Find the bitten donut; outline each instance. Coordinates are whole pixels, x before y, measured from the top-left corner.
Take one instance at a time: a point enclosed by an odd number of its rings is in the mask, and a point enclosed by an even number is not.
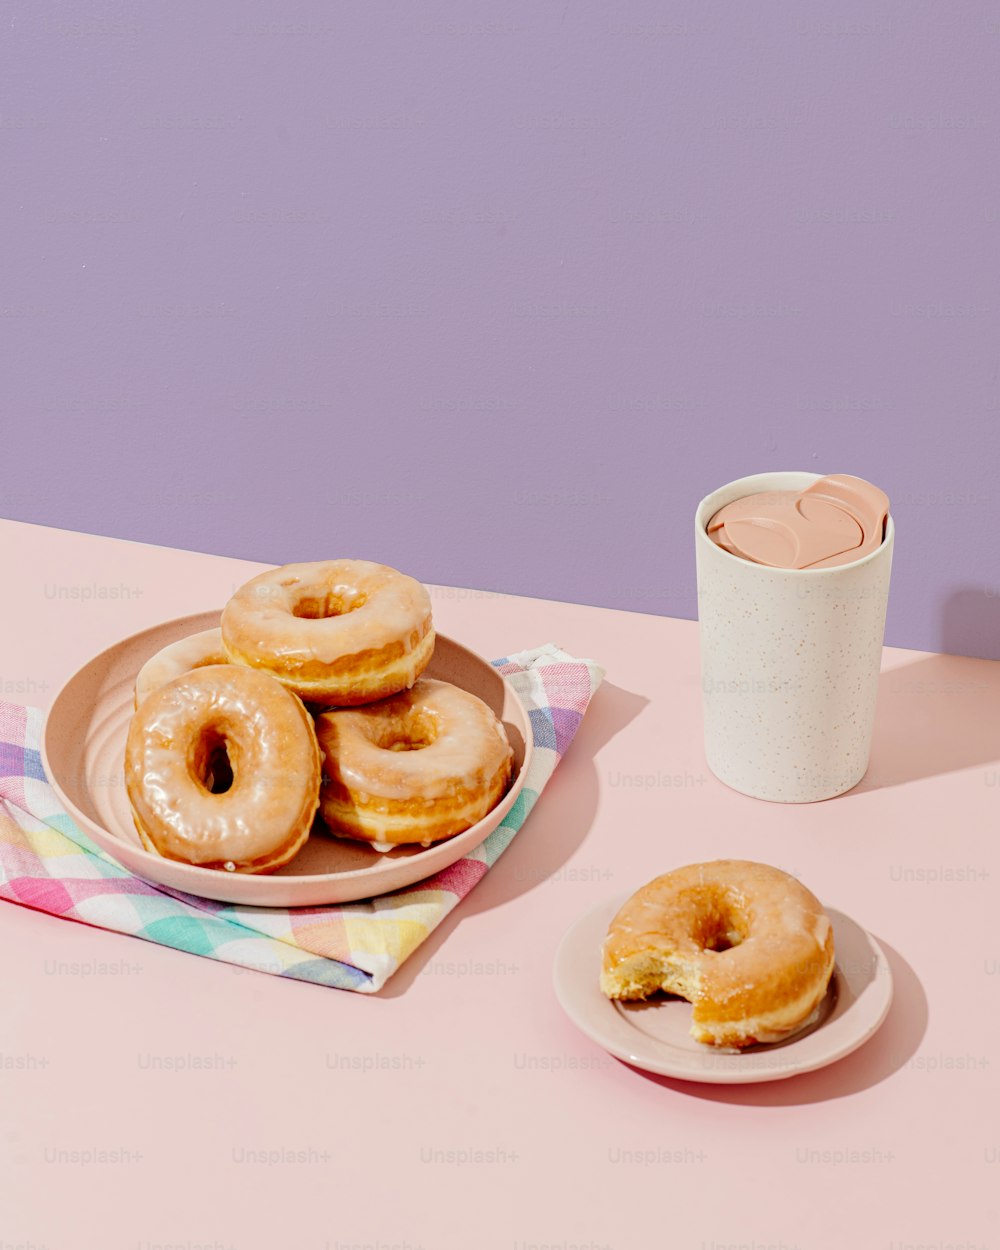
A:
[[[342,836],[373,843],[379,851],[410,842],[429,845],[465,830],[483,818],[499,802],[510,780],[513,754],[503,725],[483,701],[461,688],[435,679],[421,678],[409,691],[360,708],[325,712],[317,719],[317,732],[324,758],[320,813],[331,830]]]
[[[780,1040],[803,1025],[823,1000],[834,965],[834,941],[830,921],[816,897],[796,879],[774,867],[746,861],[723,860],[684,867],[660,876],[637,891],[616,914],[604,942],[600,989],[611,999],[642,999],[660,990],[688,999],[693,1005],[692,1035],[698,1042],[737,1048]]]
[[[146,662],[137,675],[134,692],[134,704],[136,708],[152,692],[176,677],[203,666],[227,663],[227,657],[223,647],[220,628],[214,628],[187,637],[162,649]]]
[[[320,755],[312,720],[299,699],[270,677],[236,665],[200,667],[170,681],[144,699],[132,717],[126,742],[125,779],[134,822],[144,846],[161,856],[207,868],[257,874],[271,872],[289,861],[307,839],[319,803]]]
[[[224,646],[230,661],[267,672],[306,701],[332,706],[353,706],[379,699],[411,687],[432,657],[435,639],[428,592],[419,582],[385,565],[355,559],[293,564],[259,575],[239,589],[223,610],[221,625]]]

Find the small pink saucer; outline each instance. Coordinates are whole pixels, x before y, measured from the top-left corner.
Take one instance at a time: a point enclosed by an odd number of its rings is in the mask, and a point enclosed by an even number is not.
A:
[[[796,1033],[779,1043],[752,1046],[741,1052],[718,1050],[695,1041],[690,1035],[691,1005],[682,999],[662,997],[645,1002],[612,1002],[599,989],[600,952],[608,926],[628,895],[605,902],[582,917],[568,930],[557,951],[554,968],[555,991],[562,1008],[579,1029],[615,1057],[643,1070],[682,1080],[726,1084],[762,1082],[787,1078],[829,1065],[857,1049],[875,1033],[887,1015],[892,999],[892,976],[886,957],[873,937],[842,912],[826,909],[834,931],[836,966],[827,994],[813,1018]]]
[[[427,675],[453,683],[483,698],[505,725],[514,753],[513,782],[502,800],[485,818],[466,831],[429,847],[403,846],[382,854],[364,843],[333,837],[319,824],[297,856],[274,875],[257,875],[221,872],[163,858],[144,849],[134,827],[124,783],[124,745],[132,712],[134,680],[144,662],[166,645],[218,625],[220,612],[214,611],[168,621],[118,642],[86,663],[58,692],[48,712],[42,732],[42,765],[61,803],[80,828],[127,869],[151,882],[220,901],[263,907],[323,906],[368,898],[412,885],[447,867],[479,845],[502,822],[521,792],[533,750],[529,714],[513,689],[487,661],[439,633]]]

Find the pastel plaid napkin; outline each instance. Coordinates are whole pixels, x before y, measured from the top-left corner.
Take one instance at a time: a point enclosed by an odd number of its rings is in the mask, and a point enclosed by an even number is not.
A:
[[[368,901],[336,906],[287,909],[252,908],[211,901],[150,884],[130,873],[91,841],[61,809],[43,771],[38,749],[43,715],[38,710],[0,701],[0,897],[32,908],[226,962],[282,976],[362,992],[376,992],[492,866],[517,834],[573,737],[604,672],[595,662],[576,659],[551,644],[493,662],[519,693],[528,710],[534,737],[534,757],[519,798],[500,826],[471,854],[415,886]]]

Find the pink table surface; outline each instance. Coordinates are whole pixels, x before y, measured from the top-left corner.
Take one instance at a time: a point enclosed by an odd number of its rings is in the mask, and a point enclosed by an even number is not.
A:
[[[437,625],[488,657],[550,640],[607,665],[607,682],[529,824],[485,880],[375,999],[276,979],[0,904],[0,1245],[13,1247],[352,1250],[651,1250],[846,1250],[1000,1246],[997,1034],[1000,1030],[1000,946],[995,919],[1000,862],[1000,664],[903,650],[886,650],[871,770],[851,794],[816,806],[771,806],[730,792],[707,773],[701,749],[696,625],[685,621],[509,596],[434,588]],[[606,1056],[567,1022],[553,997],[550,966],[561,935],[582,910],[680,863],[722,856],[757,858],[785,867],[871,930],[890,953],[896,1002],[879,1036],[839,1065],[785,1082],[729,1089],[650,1078]],[[2,521],[0,525],[0,690],[6,698],[45,706],[78,663],[115,639],[162,619],[218,605],[260,565]]]

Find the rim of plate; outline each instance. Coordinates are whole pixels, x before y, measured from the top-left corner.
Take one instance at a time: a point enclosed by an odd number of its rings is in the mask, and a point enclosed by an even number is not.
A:
[[[121,837],[96,822],[82,811],[64,791],[50,764],[49,737],[53,714],[72,683],[85,672],[125,646],[171,628],[221,615],[221,609],[210,609],[168,619],[117,640],[80,664],[63,682],[45,713],[40,739],[40,755],[45,776],[65,810],[84,831],[94,835],[100,846],[102,838],[127,847],[130,855],[155,866],[164,863],[163,858],[149,851],[138,842],[124,843]],[[437,633],[437,639],[464,652],[497,676],[503,683],[521,714],[519,728],[524,744],[524,757],[516,778],[500,802],[481,820],[460,833],[432,845],[420,854],[409,857],[414,863],[428,861],[427,869],[415,882],[442,870],[435,860],[446,858],[457,847],[472,849],[490,835],[480,830],[488,821],[495,829],[512,808],[521,792],[533,757],[534,743],[527,709],[509,682],[489,661],[448,635]],[[279,882],[287,888],[317,886],[333,881],[352,882],[385,875],[388,863],[410,862],[380,860],[364,867],[332,873],[296,874],[240,874],[241,885],[252,891],[256,882],[264,893],[268,883]],[[169,860],[171,871],[191,880],[189,894],[212,898],[197,887],[200,882],[216,879],[219,874],[215,871],[181,861]],[[370,896],[360,894],[356,902]],[[149,879],[156,881],[155,873]]]

